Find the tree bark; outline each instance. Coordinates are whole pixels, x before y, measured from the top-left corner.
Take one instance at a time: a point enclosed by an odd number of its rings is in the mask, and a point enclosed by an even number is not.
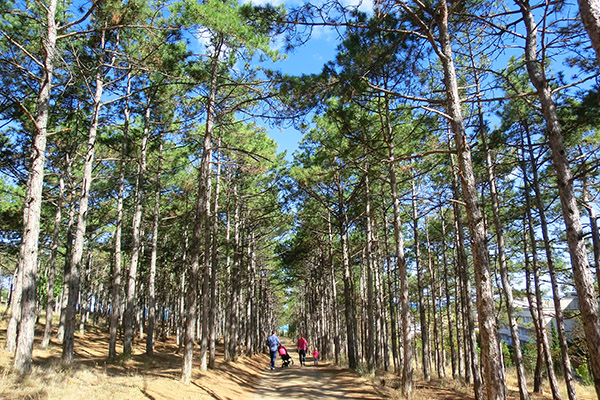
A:
[[[210,218],[211,208],[211,186],[210,172],[213,150],[213,128],[216,115],[215,106],[218,87],[217,86],[219,59],[224,41],[222,34],[218,34],[215,45],[214,53],[212,57],[210,88],[209,95],[207,101],[207,113],[203,146],[202,158],[200,168],[198,201],[200,224],[202,228],[201,232],[204,251],[202,261],[203,266],[202,289],[202,333],[200,353],[200,371],[207,371],[207,359],[209,336],[208,328],[209,324],[210,287],[211,265],[210,249],[211,245],[211,222]]]
[[[480,366],[477,351],[477,340],[475,330],[475,325],[473,316],[471,294],[471,286],[465,249],[464,229],[460,209],[458,205],[459,197],[458,178],[453,157],[451,155],[451,163],[453,167],[453,175],[452,188],[454,200],[453,206],[458,264],[458,268],[462,284],[462,301],[464,309],[464,321],[466,329],[465,338],[465,368],[473,379],[475,400],[484,400],[483,390],[480,373]]]
[[[517,379],[519,390],[519,395],[521,400],[528,400],[529,398],[519,336],[518,331],[518,326],[515,315],[513,294],[508,272],[508,268],[506,258],[504,230],[500,215],[500,207],[499,203],[493,161],[487,143],[485,132],[483,132],[483,116],[480,111],[479,118],[481,130],[481,137],[486,159],[486,166],[488,177],[488,183],[490,187],[490,197],[492,205],[493,221],[495,229],[498,252],[498,265],[500,272],[503,292],[505,299],[508,321],[512,342],[514,363],[517,371]]]
[[[555,311],[555,318],[561,354],[562,368],[563,374],[567,388],[567,393],[570,400],[577,400],[576,396],[573,377],[569,355],[564,325],[564,318],[561,304],[560,303],[560,294],[556,274],[556,270],[548,232],[548,226],[545,212],[545,208],[541,193],[536,162],[530,137],[529,130],[525,129],[527,141],[527,145],[532,172],[534,195],[539,217],[547,263],[551,282],[553,302]]]
[[[524,177],[524,190],[526,202],[526,212],[528,224],[528,231],[532,248],[532,260],[535,294],[537,317],[540,332],[539,337],[542,343],[547,372],[554,400],[560,400],[561,397],[556,377],[554,371],[553,362],[549,342],[547,335],[543,311],[543,300],[540,292],[539,271],[537,260],[537,253],[533,223],[531,213],[531,204],[529,190],[529,185],[526,170],[524,164],[522,166]]]
[[[23,230],[23,235],[20,254],[21,258],[19,273],[21,289],[20,303],[14,303],[13,307],[18,304],[21,310],[18,325],[14,364],[15,369],[22,373],[28,373],[31,367],[36,313],[36,278],[38,265],[38,246],[43,188],[46,145],[47,141],[47,130],[54,65],[56,57],[57,28],[56,18],[58,0],[50,0],[47,7],[44,7],[46,11],[46,31],[42,41],[45,55],[35,113],[35,130],[33,134],[31,149],[31,162],[28,176],[24,211]]]
[[[76,306],[79,296],[80,273],[87,225],[88,207],[92,178],[92,173],[95,155],[95,148],[100,112],[102,105],[102,97],[104,86],[102,66],[98,66],[95,80],[96,86],[93,101],[94,106],[89,131],[84,163],[83,181],[81,187],[77,223],[69,274],[65,279],[68,283],[68,298],[65,310],[65,323],[62,356],[62,363],[66,366],[71,365],[73,361]],[[104,50],[105,42],[105,31],[103,30],[100,37],[100,49]]]
[[[129,103],[127,99],[123,112],[124,112],[123,139],[121,146],[121,157],[119,171],[119,183],[118,190],[114,242],[114,256],[111,283],[111,307],[109,331],[109,359],[114,360],[117,355],[116,351],[117,335],[121,306],[120,294],[121,290],[121,279],[122,261],[121,240],[122,236],[123,216],[124,191],[125,181],[125,159],[127,155],[127,144],[129,133],[130,114],[129,109]],[[127,83],[127,94],[129,99],[131,84],[131,76],[128,74]]]
[[[591,272],[589,264],[578,206],[574,191],[573,177],[563,140],[563,134],[548,81],[545,77],[543,66],[537,59],[537,29],[528,0],[517,1],[522,13],[527,31],[526,49],[525,54],[527,70],[532,83],[537,90],[546,124],[552,155],[552,159],[558,182],[558,188],[562,212],[565,224],[569,251],[588,350],[592,375],[597,396],[600,398],[600,315]]]
[[[455,140],[462,186],[462,195],[466,208],[473,251],[473,260],[476,283],[477,304],[481,343],[481,354],[485,375],[486,389],[488,400],[504,400],[506,396],[506,390],[495,316],[494,302],[486,232],[483,217],[480,206],[471,157],[471,152],[468,144],[462,115],[461,102],[451,46],[451,39],[449,29],[449,13],[448,4],[440,1],[434,16],[438,32],[439,47],[432,34],[428,36],[430,42],[439,57],[443,68],[447,99],[446,106]],[[421,27],[431,33],[430,29],[410,8],[401,4],[404,9],[409,12]]]
[[[457,358],[452,325],[451,310],[451,299],[450,297],[448,269],[447,267],[448,263],[446,254],[447,250],[446,243],[446,227],[443,209],[440,208],[440,217],[442,228],[442,249],[443,277],[446,302],[446,315],[448,322],[448,328],[450,351],[453,380],[457,378]],[[454,301],[458,301],[456,297]]]
[[[345,315],[346,323],[347,349],[348,362],[351,369],[356,369],[358,366],[357,325],[355,315],[355,307],[352,275],[350,268],[350,261],[348,241],[347,222],[347,216],[345,212],[344,197],[342,185],[338,177],[337,182],[339,207],[340,215],[338,223],[338,232],[340,236],[342,247],[343,278],[344,286]]]
[[[219,208],[219,199],[221,179],[221,171],[222,165],[220,157],[217,155],[217,164],[215,180],[216,180],[215,193],[213,201],[212,228],[213,232],[211,248],[211,265],[210,288],[210,301],[209,324],[209,356],[208,367],[214,369],[215,365],[216,353],[217,327],[217,284],[218,266],[219,262],[218,258],[219,252],[218,240]],[[221,137],[217,138],[217,151],[219,150]]]
[[[133,210],[132,231],[132,251],[127,281],[125,310],[123,316],[123,354],[127,356],[132,353],[136,295],[136,286],[139,262],[141,250],[141,226],[143,215],[144,194],[147,164],[147,154],[150,126],[150,104],[147,104],[145,109],[143,134],[140,149],[140,157],[138,163],[135,190],[135,194]]]
[[[425,309],[423,295],[424,286],[423,283],[423,272],[421,268],[421,262],[418,220],[417,207],[416,192],[413,178],[411,182],[412,188],[412,200],[413,222],[413,234],[415,258],[415,262],[417,274],[417,284],[419,315],[421,335],[421,352],[423,376],[428,383],[431,379],[429,360],[430,359],[429,338],[428,334],[429,330],[425,314]]]
[[[160,202],[161,184],[162,162],[162,152],[163,146],[162,137],[159,137],[158,162],[157,170],[155,180],[155,192],[153,218],[152,231],[151,256],[148,283],[148,300],[149,298],[146,344],[146,355],[153,355],[155,325],[156,293],[155,286],[158,248],[158,240],[160,216]]]
[[[597,62],[600,66],[600,3],[596,0],[578,0],[579,7],[581,18],[591,40],[592,46],[596,53],[597,58]]]
[[[367,164],[365,174],[365,182],[366,198],[365,202],[366,230],[366,259],[367,271],[366,269],[367,278],[366,282],[367,288],[367,334],[365,346],[366,348],[366,355],[367,367],[369,371],[375,370],[375,360],[379,359],[376,355],[376,349],[380,348],[376,346],[377,336],[375,326],[375,318],[376,310],[374,288],[374,284],[375,256],[375,252],[373,248],[373,242],[371,202],[371,198],[369,178],[369,168]]]
[[[71,186],[68,191],[72,195],[68,197],[69,203],[69,215],[66,229],[65,250],[63,274],[63,284],[60,303],[61,307],[60,312],[59,325],[57,329],[56,339],[62,344],[64,341],[65,326],[66,318],[66,310],[68,303],[69,284],[68,279],[71,268],[73,245],[73,232],[75,221],[75,201],[73,194],[74,190]],[[71,171],[72,158],[67,158],[66,173],[67,180],[68,182],[72,176]]]
[[[13,275],[11,297],[11,312],[7,328],[5,350],[13,355],[16,349],[17,337],[17,331],[20,319],[21,319],[21,298],[22,288],[21,284],[22,278],[21,274],[23,257],[20,255],[16,269]],[[22,253],[22,248],[20,248],[20,253]]]
[[[56,204],[56,209],[52,239],[50,248],[51,254],[48,264],[47,298],[46,313],[46,319],[43,338],[41,344],[42,348],[47,348],[49,343],[52,332],[52,322],[54,306],[55,305],[54,294],[56,271],[55,271],[58,252],[58,246],[60,231],[60,226],[62,218],[62,212],[64,193],[64,178],[62,174],[59,177],[59,192]]]
[[[384,233],[384,240],[386,264],[387,265],[386,282],[387,291],[386,295],[388,300],[389,313],[391,342],[392,358],[394,366],[394,371],[397,375],[401,373],[400,366],[400,362],[398,352],[397,323],[396,318],[396,310],[394,296],[395,291],[393,285],[392,269],[390,259],[390,255],[388,235]],[[383,212],[383,226],[388,228],[389,223],[386,211],[384,207]]]
[[[331,218],[331,212],[328,210],[327,220],[328,224],[328,262],[330,271],[331,297],[331,311],[333,318],[333,332],[332,336],[334,349],[334,360],[336,365],[340,365],[340,355],[341,351],[340,346],[340,339],[337,298],[337,291],[335,267],[334,257],[333,250],[334,252],[333,237],[333,228]]]
[[[400,204],[397,185],[396,166],[396,160],[393,139],[393,132],[389,112],[389,106],[387,96],[385,99],[385,118],[383,132],[387,149],[388,161],[388,171],[390,188],[393,207],[393,224],[395,252],[397,261],[397,267],[400,284],[401,329],[402,351],[403,351],[401,385],[403,395],[408,397],[412,394],[413,376],[413,360],[412,325],[410,313],[409,296],[409,286],[404,248],[404,241],[402,231],[402,223],[400,215]]]
[[[525,220],[528,220],[527,215],[524,215],[523,228],[523,236],[522,240],[523,244],[523,249],[525,276],[526,290],[525,290],[527,299],[536,337],[536,349],[537,355],[536,360],[536,364],[534,372],[534,393],[542,393],[542,387],[543,383],[542,370],[544,362],[545,351],[543,345],[542,331],[538,317],[536,302],[531,291],[531,270],[527,244],[528,240],[529,230]],[[532,252],[534,260],[538,257]]]
[[[428,262],[427,266],[430,277],[430,289],[432,306],[431,310],[433,322],[433,341],[435,349],[434,355],[436,370],[438,378],[442,378],[442,360],[440,347],[441,347],[439,335],[439,326],[437,308],[437,281],[435,273],[434,264],[430,240],[429,233],[429,224],[427,219],[425,225],[427,252],[427,258]]]
[[[597,216],[595,211],[590,201],[589,196],[589,183],[586,175],[584,179],[583,188],[584,186],[583,197],[583,206],[587,211],[589,215],[592,242],[594,259],[594,266],[596,269],[598,289],[600,295],[600,233],[598,227],[597,220]]]

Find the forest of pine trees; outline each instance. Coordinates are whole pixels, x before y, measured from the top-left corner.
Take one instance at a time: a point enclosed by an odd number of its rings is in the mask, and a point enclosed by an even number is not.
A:
[[[6,305],[6,350],[14,355],[14,369],[22,374],[31,371],[35,327],[42,316],[42,348],[54,337],[62,343],[62,365],[72,365],[76,351],[74,335],[92,325],[102,326],[110,337],[107,359],[130,355],[134,342],[145,341],[146,354],[152,355],[157,341],[175,338],[182,354],[181,380],[189,384],[194,359],[203,371],[214,367],[216,343],[223,343],[225,360],[264,352],[264,340],[272,329],[288,324],[291,334],[303,333],[326,360],[355,369],[394,371],[400,378],[402,394],[411,396],[416,378],[451,377],[470,384],[476,400],[506,399],[506,369],[516,371],[520,400],[525,400],[547,380],[553,399],[576,398],[575,381],[593,385],[600,400],[600,236],[596,222],[600,202],[599,103],[600,7],[597,0],[564,1],[375,1],[367,11],[338,0],[276,6],[224,0],[7,0],[0,2],[0,195],[2,300]],[[301,46],[309,46],[318,29],[331,29],[337,40],[336,55],[318,74],[287,75],[276,62]],[[304,134],[294,155],[279,153],[269,130],[293,126]],[[561,297],[577,296],[578,312],[562,310]],[[532,322],[524,325],[516,300],[526,301]],[[553,306],[551,328],[542,310],[546,299]],[[500,339],[503,327],[510,332],[509,344]],[[531,333],[528,343],[518,339],[524,329]]]

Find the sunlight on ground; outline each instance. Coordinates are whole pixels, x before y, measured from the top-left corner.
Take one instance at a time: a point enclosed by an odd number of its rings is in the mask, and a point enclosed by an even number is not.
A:
[[[379,372],[374,376],[361,377],[351,371],[323,363],[316,367],[308,360],[308,366],[300,368],[298,363],[288,369],[277,368],[274,375],[267,371],[269,362],[266,353],[251,358],[241,357],[236,363],[224,363],[221,345],[217,349],[217,369],[203,373],[199,372],[197,354],[192,382],[188,387],[180,382],[182,355],[177,353],[177,346],[172,337],[166,342],[157,342],[154,356],[145,356],[145,341],[136,337],[133,355],[127,359],[120,357],[113,363],[107,362],[108,336],[102,329],[89,328],[84,336],[76,335],[75,362],[72,368],[66,370],[60,366],[61,346],[54,338],[47,350],[39,349],[42,325],[37,325],[33,373],[22,379],[11,372],[12,358],[4,349],[6,330],[6,318],[2,318],[0,324],[0,399],[167,399],[179,400],[192,399],[229,399],[233,400],[270,398],[337,399],[349,398],[356,399],[401,398],[399,390],[400,381],[398,376],[392,373]],[[471,389],[461,381],[449,379],[434,379],[430,382],[424,382],[417,367],[415,371],[414,398],[421,400],[432,399],[456,400],[473,398]],[[515,373],[509,369],[507,376],[510,399],[518,399]],[[595,400],[594,388],[577,385],[577,393],[580,400]],[[546,386],[544,396],[533,395],[531,399],[540,400],[551,399],[549,390]],[[290,353],[297,358],[290,341]],[[122,350],[118,344],[117,354]]]

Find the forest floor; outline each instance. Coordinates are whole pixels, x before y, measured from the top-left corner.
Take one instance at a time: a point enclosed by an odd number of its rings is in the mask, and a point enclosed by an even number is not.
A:
[[[0,399],[82,399],[86,400],[105,399],[167,399],[180,400],[191,399],[206,400],[321,399],[399,399],[399,378],[390,373],[364,377],[353,371],[322,362],[317,366],[313,365],[312,358],[307,357],[307,365],[301,368],[296,357],[295,364],[287,368],[280,368],[281,360],[277,361],[277,368],[270,372],[268,354],[262,354],[252,357],[241,357],[235,362],[228,363],[223,360],[222,347],[218,347],[216,369],[201,373],[198,367],[198,356],[195,360],[191,385],[185,385],[180,381],[182,354],[174,340],[157,341],[153,357],[145,355],[145,340],[136,339],[132,356],[128,358],[119,357],[113,362],[107,361],[108,335],[103,329],[90,328],[82,335],[76,333],[75,362],[71,368],[65,370],[60,364],[61,346],[54,338],[47,349],[40,349],[39,338],[42,332],[36,332],[32,374],[23,378],[11,372],[12,358],[4,349],[6,333],[6,318],[2,319],[0,326]],[[414,398],[421,400],[449,400],[472,399],[472,393],[467,386],[457,381],[447,380],[434,380],[427,382],[416,380]],[[518,399],[518,393],[509,386],[509,399]],[[580,394],[580,399],[592,399],[593,391],[589,391],[590,397]],[[532,397],[537,400],[546,400],[552,397]],[[296,356],[290,344],[290,354]],[[116,352],[122,351],[119,344]]]

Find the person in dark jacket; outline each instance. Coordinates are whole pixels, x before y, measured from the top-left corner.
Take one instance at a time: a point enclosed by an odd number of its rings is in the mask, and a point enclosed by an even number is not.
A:
[[[266,343],[266,344],[269,348],[271,361],[270,367],[271,371],[275,369],[275,364],[278,352],[278,347],[282,345],[282,344],[278,337],[277,336],[277,330],[273,330],[271,335],[267,338]]]

